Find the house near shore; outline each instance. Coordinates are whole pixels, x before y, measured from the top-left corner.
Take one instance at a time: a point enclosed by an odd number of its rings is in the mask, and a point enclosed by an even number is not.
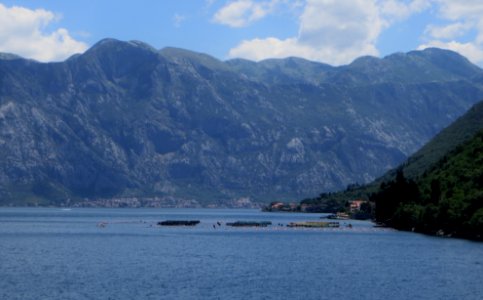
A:
[[[269,206],[264,209],[267,211],[285,211],[290,212],[297,211],[298,209],[298,204],[296,203],[292,203],[276,202],[272,202]]]
[[[361,210],[361,205],[367,202],[368,201],[361,200],[357,199],[359,200],[354,200],[349,202],[349,209],[350,213],[353,213],[357,212]]]
[[[280,210],[285,204],[282,202],[273,202],[275,203],[271,203],[270,208],[273,210]]]

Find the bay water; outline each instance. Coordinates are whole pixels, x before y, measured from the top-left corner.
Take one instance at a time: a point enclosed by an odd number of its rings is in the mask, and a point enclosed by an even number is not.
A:
[[[288,222],[320,220],[321,214],[266,213],[256,210],[194,209],[18,208],[0,208],[0,299],[476,299],[483,299],[483,244],[466,240],[434,237],[384,228],[374,228],[370,221],[340,221],[340,228],[286,228]],[[272,221],[272,226],[260,228],[238,228],[226,226],[227,221]],[[157,222],[164,220],[201,220],[196,227],[157,227]]]

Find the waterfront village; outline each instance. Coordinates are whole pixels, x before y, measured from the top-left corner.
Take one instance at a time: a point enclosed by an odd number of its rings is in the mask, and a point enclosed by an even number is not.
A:
[[[326,211],[322,210],[318,207],[312,204],[306,204],[278,202],[272,202],[261,210],[271,212],[291,212],[314,213],[328,213],[332,214],[327,217],[330,219],[359,219],[361,220],[370,219],[372,215],[371,216],[372,207],[370,202],[359,199],[354,200],[350,201],[348,200],[344,208],[337,211]]]

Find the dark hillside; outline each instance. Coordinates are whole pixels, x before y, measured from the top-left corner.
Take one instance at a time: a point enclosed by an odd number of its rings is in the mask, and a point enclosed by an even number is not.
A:
[[[460,145],[446,155],[414,181],[405,179],[401,170],[395,180],[382,184],[380,191],[371,196],[371,200],[375,202],[376,208],[376,221],[381,222],[398,229],[409,230],[433,234],[463,237],[474,239],[483,239],[483,130],[480,130],[474,137]]]
[[[465,114],[459,118],[453,123],[438,134],[430,141],[398,167],[390,170],[384,175],[370,183],[363,185],[355,184],[351,185],[344,191],[333,193],[324,193],[317,197],[307,199],[301,202],[322,209],[328,205],[325,203],[332,203],[332,207],[336,210],[343,209],[346,201],[360,198],[368,200],[372,193],[380,192],[381,186],[385,186],[389,182],[398,182],[397,175],[403,173],[406,180],[413,181],[419,181],[429,170],[442,161],[451,153],[473,138],[483,129],[483,101],[475,105]]]

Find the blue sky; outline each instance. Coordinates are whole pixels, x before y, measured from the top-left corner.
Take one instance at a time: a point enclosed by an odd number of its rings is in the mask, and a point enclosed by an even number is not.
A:
[[[159,49],[168,46],[178,47],[209,54],[223,60],[238,57],[254,60],[297,56],[334,65],[346,64],[363,55],[383,56],[396,52],[403,52],[430,47],[438,47],[454,50],[464,55],[476,64],[483,65],[483,1],[478,0],[244,0],[84,0],[0,1],[0,51],[13,53],[42,61],[61,61],[75,53],[81,53],[101,39],[109,37],[124,40],[141,40]]]

